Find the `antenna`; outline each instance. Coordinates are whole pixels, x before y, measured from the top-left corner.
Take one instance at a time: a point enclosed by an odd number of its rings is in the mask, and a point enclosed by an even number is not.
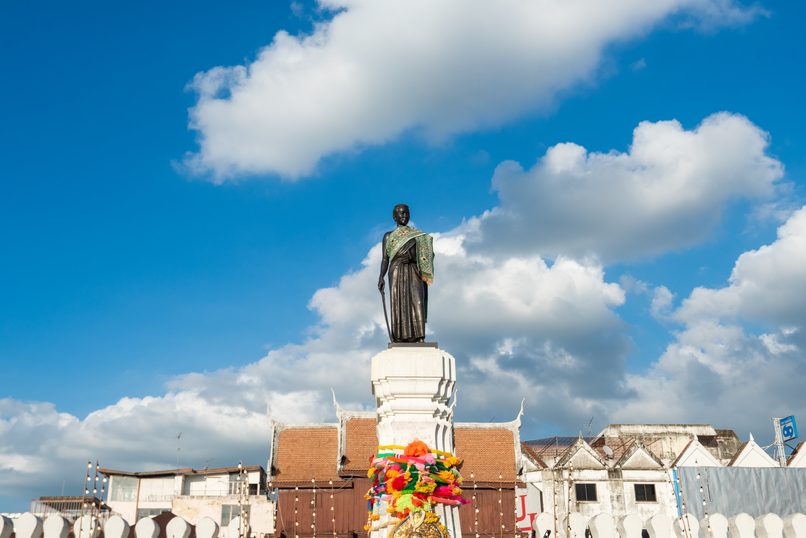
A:
[[[209,469],[210,465],[210,462],[214,460],[214,458],[212,458],[207,460],[204,469],[205,471]]]
[[[179,451],[181,450],[180,447],[180,440],[182,432],[178,432],[180,433],[177,436],[177,470],[179,467]]]
[[[592,437],[592,423],[595,417],[596,416],[592,416],[590,420],[585,426],[587,428],[588,436],[588,437]]]

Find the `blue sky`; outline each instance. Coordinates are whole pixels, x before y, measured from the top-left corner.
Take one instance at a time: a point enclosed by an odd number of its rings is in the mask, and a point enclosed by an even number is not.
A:
[[[80,489],[81,461],[99,458],[103,466],[142,470],[175,466],[177,432],[184,431],[180,465],[265,463],[267,447],[266,399],[279,421],[332,421],[331,386],[345,408],[371,408],[368,361],[385,343],[376,288],[379,239],[392,227],[391,207],[408,202],[415,226],[439,236],[430,331],[461,364],[458,420],[511,420],[526,397],[523,438],[576,433],[593,414],[597,431],[610,422],[706,422],[766,441],[772,435],[768,417],[806,411],[799,389],[805,380],[802,298],[806,284],[797,264],[806,254],[803,206],[806,169],[804,7],[796,2],[765,2],[748,6],[723,0],[612,3],[599,13],[582,0],[553,11],[538,1],[457,3],[390,2],[384,8],[359,0],[341,2],[187,3],[114,6],[104,3],[7,5],[0,21],[3,72],[0,207],[3,261],[0,268],[0,357],[4,390],[0,395],[0,510],[22,510],[32,498]]]

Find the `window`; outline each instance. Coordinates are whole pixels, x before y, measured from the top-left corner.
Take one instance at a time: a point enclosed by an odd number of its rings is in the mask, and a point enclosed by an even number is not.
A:
[[[575,485],[576,489],[576,502],[597,502],[596,484],[585,484],[579,483]]]
[[[657,502],[655,488],[655,484],[634,484],[635,492],[635,497],[637,502]]]
[[[240,486],[239,473],[231,473],[229,476],[229,485],[228,492],[230,495],[235,494],[240,494]]]
[[[111,501],[136,501],[138,479],[135,477],[125,476],[121,476],[113,476],[112,482]]]
[[[168,508],[147,508],[145,509],[138,509],[137,514],[137,521],[145,517],[151,517],[159,515],[166,512],[168,512],[171,510]]]
[[[238,517],[240,508],[239,509],[239,505],[222,505],[221,527],[227,527],[234,518]],[[249,520],[250,506],[245,506],[243,507],[247,523]]]

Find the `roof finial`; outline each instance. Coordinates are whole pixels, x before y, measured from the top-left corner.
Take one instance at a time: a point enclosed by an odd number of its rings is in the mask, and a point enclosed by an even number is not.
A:
[[[749,438],[750,442],[755,442],[751,431],[749,434]]]
[[[524,406],[525,398],[523,398],[521,402],[520,409],[520,410],[516,419],[516,421],[520,427],[520,419],[522,416],[524,412]]]

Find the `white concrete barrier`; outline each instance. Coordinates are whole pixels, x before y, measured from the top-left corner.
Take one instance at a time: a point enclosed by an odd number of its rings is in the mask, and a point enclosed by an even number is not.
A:
[[[784,524],[782,518],[775,514],[769,513],[758,517],[755,521],[755,530],[759,538],[783,538],[783,528]]]
[[[551,533],[549,538],[557,538],[554,534],[554,530],[555,528],[553,515],[547,512],[542,512],[533,518],[533,528],[535,532],[535,538],[544,538],[547,531]]]
[[[795,513],[784,518],[784,526],[783,531],[786,538],[806,538],[806,515],[799,513]]]
[[[13,522],[8,517],[4,516],[0,516],[0,538],[9,538],[13,531]]]
[[[573,511],[569,516],[564,518],[558,528],[558,536],[562,538],[585,538],[585,532],[587,528],[587,519],[581,514]],[[566,536],[566,532],[570,525],[570,536]]]
[[[551,531],[550,538],[584,538],[589,527],[592,538],[641,538],[641,531],[644,526],[651,538],[700,538],[699,531],[702,524],[702,538],[794,538],[806,538],[806,515],[799,513],[792,514],[783,519],[777,514],[766,514],[755,519],[746,513],[737,514],[729,519],[719,513],[710,515],[710,536],[708,532],[708,521],[698,522],[690,515],[672,520],[662,513],[649,518],[643,525],[638,515],[633,513],[623,516],[615,523],[611,514],[599,513],[588,519],[580,513],[574,512],[570,514],[571,537],[565,537],[568,518],[556,522],[557,536],[554,535],[555,523],[553,513],[544,512],[534,517],[532,523],[536,538],[544,538],[547,531]],[[56,515],[48,517],[46,521],[29,512],[21,515],[16,521],[16,538],[67,538],[70,528],[69,523],[63,517]],[[77,538],[97,538],[100,530],[93,517],[86,515],[73,523],[73,532]],[[104,538],[128,538],[130,526],[118,515],[113,515],[104,525]],[[191,525],[178,515],[169,521],[166,530],[167,538],[189,538]],[[139,520],[135,527],[136,538],[158,538],[160,528],[154,520],[146,517]],[[219,524],[207,516],[196,524],[196,538],[219,538]],[[240,530],[240,518],[236,517],[228,525],[228,538],[250,538],[251,530],[248,524]],[[8,517],[0,516],[0,538],[9,538],[14,530],[13,522]]]
[[[699,528],[700,526],[696,519],[690,514],[686,514],[683,516],[675,519],[672,525],[672,531],[676,538],[698,538],[699,534]]]
[[[137,522],[135,526],[135,532],[136,538],[157,538],[160,531],[159,525],[150,517],[144,517]]]
[[[729,525],[728,520],[723,514],[712,514],[708,518],[704,518],[700,521],[700,525],[704,538],[728,538],[728,531]],[[709,524],[710,526],[710,536],[709,533]]]
[[[28,512],[21,515],[17,521],[15,533],[16,538],[40,538],[43,533],[43,520],[29,512]]]
[[[52,515],[44,520],[43,526],[44,538],[67,538],[70,532],[70,524],[67,519],[59,515]]]
[[[656,514],[648,519],[645,524],[645,526],[650,538],[672,538],[672,522],[670,518],[664,514]]]
[[[171,519],[167,524],[166,531],[167,538],[188,538],[191,531],[190,525],[181,517],[178,516]]]
[[[205,517],[196,524],[196,538],[218,538],[219,532],[219,525],[212,519],[208,517]]]
[[[242,529],[240,528],[241,524],[240,516],[236,516],[236,517],[232,519],[227,527],[228,531],[228,538],[247,538],[251,535],[251,530],[247,522]]]
[[[104,534],[105,538],[128,538],[130,531],[130,526],[120,515],[114,515],[108,519],[104,527]]]
[[[613,518],[610,514],[600,513],[591,518],[588,523],[592,538],[616,538],[615,531],[615,523]]]
[[[87,514],[76,520],[73,524],[73,533],[76,538],[96,538],[100,530],[95,519],[91,515]]]
[[[749,514],[741,513],[734,516],[729,519],[729,530],[732,538],[755,538],[755,520]]]
[[[620,538],[642,538],[643,523],[638,515],[634,514],[628,514],[618,519],[617,528]]]

